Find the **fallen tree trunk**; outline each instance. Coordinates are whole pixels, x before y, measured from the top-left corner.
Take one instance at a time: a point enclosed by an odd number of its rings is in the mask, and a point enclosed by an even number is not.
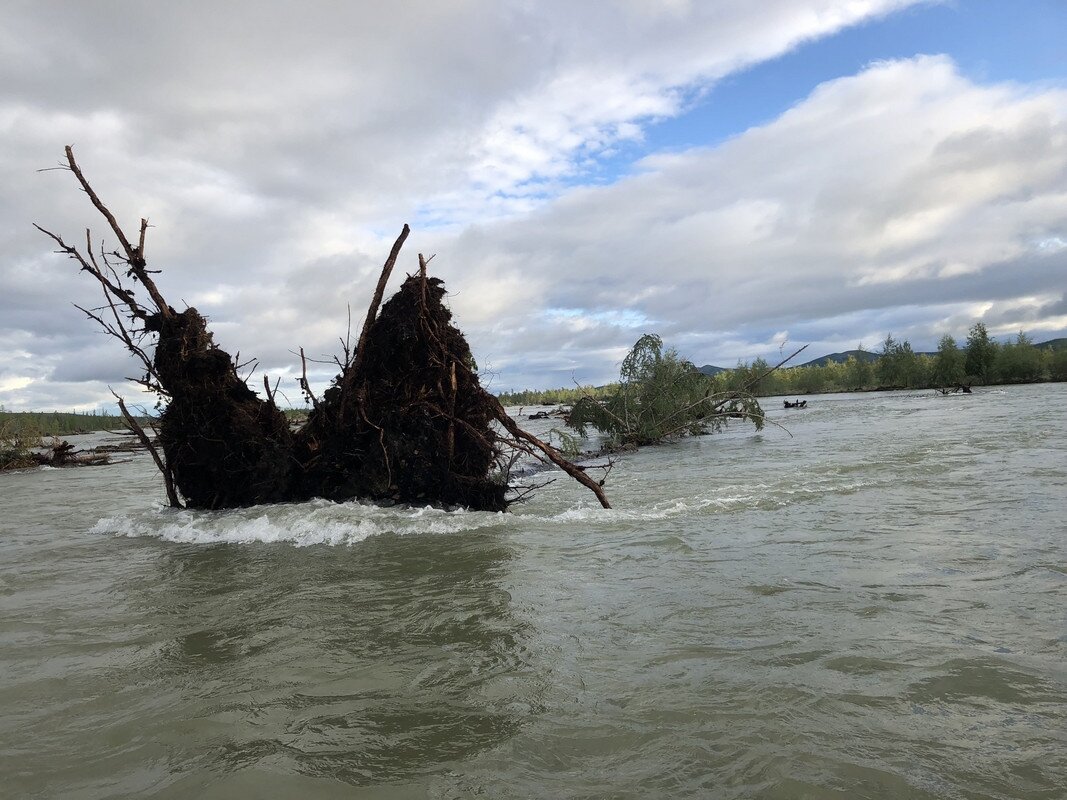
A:
[[[34,455],[39,466],[66,467],[103,465],[110,463],[110,456],[106,453],[99,453],[92,451],[76,451],[75,446],[64,440],[55,439],[46,452],[39,452]]]
[[[95,450],[76,450],[74,445],[57,437],[47,446],[37,437],[23,437],[19,435],[8,435],[0,430],[0,472],[33,468],[41,466],[60,467],[93,466],[110,464],[110,454]]]
[[[163,453],[148,445],[166,482],[170,504],[197,508],[218,509],[322,497],[338,501],[356,498],[501,511],[515,500],[510,468],[522,453],[551,462],[591,489],[603,506],[609,507],[601,486],[550,446],[521,430],[481,386],[469,346],[444,305],[444,283],[426,275],[426,260],[419,255],[420,272],[407,278],[396,295],[382,305],[386,285],[410,229],[405,225],[385,262],[355,350],[345,354],[340,373],[320,400],[312,397],[304,369],[299,383],[315,404],[305,424],[294,432],[276,403],[268,379],[263,399],[240,378],[235,360],[215,344],[204,317],[193,307],[177,312],[156,286],[144,259],[146,220],[142,220],[136,247],[88,183],[67,146],[65,168],[70,170],[108,223],[121,248],[95,257],[87,230],[85,252],[37,226],[101,284],[107,305],[84,312],[117,338],[138,358],[145,371],[139,383],[164,401],[157,437]],[[134,294],[137,283],[146,291],[147,303]],[[122,271],[134,286],[123,285]]]

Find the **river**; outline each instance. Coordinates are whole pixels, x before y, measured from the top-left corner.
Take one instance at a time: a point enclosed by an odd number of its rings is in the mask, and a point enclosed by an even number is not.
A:
[[[563,476],[509,514],[471,513],[316,502],[216,513],[164,510],[161,483],[143,454],[106,467],[0,474],[0,796],[18,798],[1049,798],[1067,792],[1067,396],[1063,384],[988,389],[946,398],[927,392],[811,396],[806,410],[783,410],[780,398],[764,401],[775,423],[760,433],[733,421],[726,432],[620,457],[606,487],[616,509],[603,511],[587,491]]]

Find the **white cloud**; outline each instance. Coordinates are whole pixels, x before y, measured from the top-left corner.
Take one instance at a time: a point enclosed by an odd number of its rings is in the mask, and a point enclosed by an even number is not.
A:
[[[196,304],[211,317],[221,345],[259,357],[272,375],[292,368],[299,345],[312,354],[336,352],[350,302],[356,331],[380,263],[404,220],[416,223],[399,270],[413,271],[415,252],[438,253],[435,270],[448,281],[453,307],[480,360],[499,368],[498,387],[552,383],[573,368],[591,380],[605,380],[646,319],[700,362],[719,355],[726,340],[746,349],[809,323],[912,302],[917,291],[945,303],[1049,294],[1042,277],[1062,249],[1046,244],[1063,240],[1063,96],[1057,91],[972,85],[943,58],[887,64],[823,86],[779,119],[716,148],[648,157],[636,176],[603,188],[573,187],[622,141],[639,141],[654,120],[685,112],[719,78],[847,26],[914,4],[915,0],[623,3],[613,7],[567,2],[442,3],[426,1],[384,5],[320,2],[308,9],[288,3],[23,4],[6,16],[0,56],[0,172],[3,251],[0,342],[18,336],[35,369],[0,351],[0,375],[33,375],[34,394],[9,389],[0,401],[40,402],[76,394],[75,363],[100,370],[104,378],[130,371],[129,362],[66,303],[96,304],[98,292],[30,228],[35,220],[76,240],[87,222],[102,229],[66,173],[33,171],[54,164],[71,141],[94,184],[127,226],[151,218],[148,253],[171,300]],[[996,284],[998,261],[1018,264],[1019,279]],[[549,308],[582,310],[581,321],[542,313]],[[315,366],[316,381],[328,380],[329,367]]]
[[[653,284],[661,290],[625,307],[665,323],[665,335],[720,331],[725,344],[741,335],[756,346],[779,327],[912,304],[932,311],[911,329],[919,336],[935,327],[938,306],[989,297],[998,308],[1024,308],[1036,288],[1062,292],[1066,263],[1058,249],[1039,246],[1067,231],[1064,179],[1067,174],[1067,92],[1048,89],[1034,93],[1017,86],[979,86],[962,77],[947,58],[925,57],[875,65],[861,74],[827,83],[776,121],[715,147],[647,159],[642,174],[608,187],[576,190],[537,214],[459,239],[451,249],[467,264],[489,264],[506,252],[515,269],[537,273],[542,294],[514,298],[513,315],[529,304],[611,309]],[[713,335],[706,340],[707,358],[729,356],[732,345],[716,346]],[[546,349],[566,333],[546,328],[540,339]],[[494,347],[509,350],[509,343],[494,336]]]

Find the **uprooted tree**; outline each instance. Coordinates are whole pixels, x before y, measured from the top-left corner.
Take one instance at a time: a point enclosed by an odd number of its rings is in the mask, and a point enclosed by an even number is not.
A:
[[[170,504],[210,510],[323,497],[332,500],[362,499],[466,507],[479,510],[503,510],[526,492],[512,483],[512,468],[523,454],[552,463],[593,491],[603,507],[610,507],[600,483],[550,445],[518,427],[496,398],[482,388],[466,338],[451,322],[442,281],[427,275],[426,259],[419,255],[419,268],[383,306],[385,288],[410,229],[405,224],[384,265],[357,344],[338,361],[341,371],[320,399],[311,392],[302,351],[301,388],[313,406],[305,425],[294,431],[275,401],[278,388],[264,378],[262,398],[240,377],[236,360],[215,344],[205,318],[192,306],[178,312],[164,299],[145,260],[146,219],[142,219],[135,244],[85,178],[69,145],[62,168],[71,171],[119,243],[116,249],[95,248],[88,228],[83,249],[65,242],[62,237],[36,225],[101,285],[105,301],[98,309],[78,308],[124,344],[145,370],[136,382],[161,398],[157,449],[119,397],[119,405],[129,425],[147,446],[163,476]]]

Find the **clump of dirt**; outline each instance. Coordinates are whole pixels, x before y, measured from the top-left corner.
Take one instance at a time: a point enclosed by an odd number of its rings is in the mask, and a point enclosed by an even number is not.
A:
[[[292,436],[285,415],[272,403],[257,396],[238,375],[230,355],[215,345],[205,319],[192,307],[164,318],[154,314],[145,321],[145,329],[159,333],[153,362],[158,380],[171,397],[159,420],[159,440],[174,481],[190,507],[214,509],[255,505],[290,499],[293,475]]]
[[[298,435],[298,459],[304,463],[304,492],[337,500],[358,497],[414,503],[425,502],[487,510],[505,510],[508,485],[502,471],[500,438],[494,428],[495,408],[479,383],[471,351],[462,333],[451,322],[451,313],[442,303],[445,291],[442,281],[422,275],[409,276],[394,297],[385,303],[367,335],[359,362],[342,372]]]

